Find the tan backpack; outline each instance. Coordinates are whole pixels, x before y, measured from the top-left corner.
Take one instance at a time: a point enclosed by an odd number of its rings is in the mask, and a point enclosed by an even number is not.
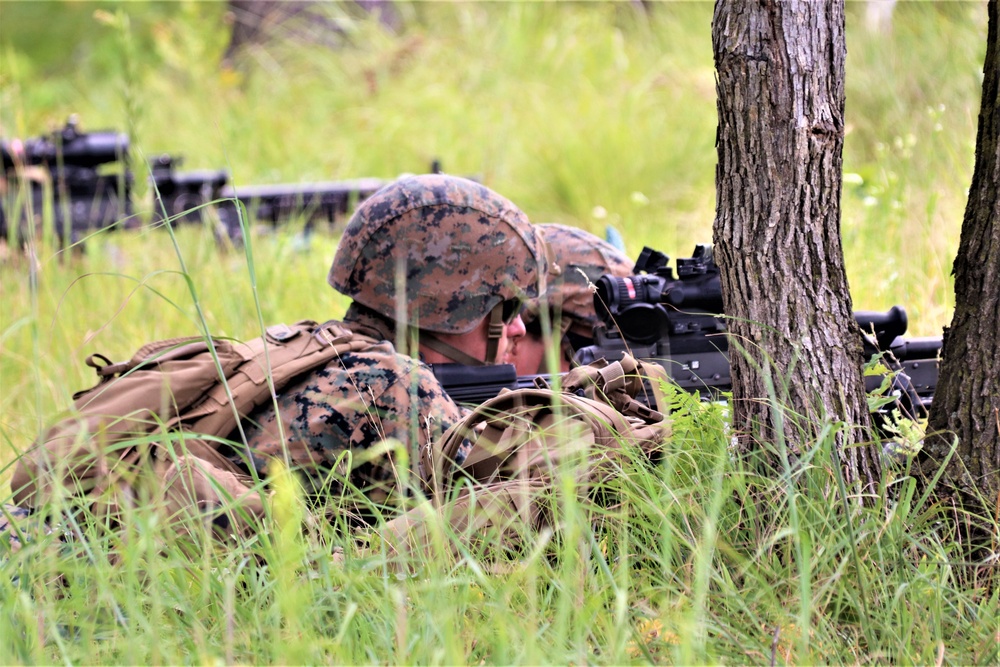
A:
[[[160,482],[159,492],[171,509],[179,510],[189,504],[204,511],[242,497],[253,515],[263,511],[257,493],[250,493],[250,480],[217,450],[212,438],[227,438],[236,428],[239,420],[267,401],[291,380],[348,352],[365,348],[376,341],[353,333],[333,321],[320,325],[311,321],[268,327],[265,336],[245,342],[198,337],[163,340],[144,345],[127,362],[113,363],[98,353],[87,358],[86,363],[96,370],[100,383],[74,395],[73,413],[50,428],[16,464],[11,483],[14,502],[23,507],[37,507],[59,486],[93,498],[106,511],[137,494],[133,484],[138,474],[149,469]]]
[[[602,361],[572,370],[562,378],[561,393],[548,388],[506,390],[484,403],[422,452],[422,468],[428,472],[429,503],[415,508],[386,524],[382,536],[395,551],[427,550],[443,536],[434,532],[445,526],[452,534],[451,545],[488,541],[491,547],[515,548],[522,542],[525,531],[533,532],[550,523],[550,503],[561,474],[575,474],[575,489],[584,495],[583,502],[600,502],[601,488],[614,476],[628,470],[635,454],[651,457],[670,433],[660,382],[667,378],[658,364],[643,364],[628,356],[614,364]],[[651,392],[655,410],[635,399],[642,392]]]

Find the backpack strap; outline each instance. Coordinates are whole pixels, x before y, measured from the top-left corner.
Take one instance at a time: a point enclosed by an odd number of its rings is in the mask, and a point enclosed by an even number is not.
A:
[[[421,452],[421,467],[434,494],[450,486],[456,473],[486,483],[511,474],[511,469],[536,466],[539,470],[551,467],[541,457],[554,461],[564,456],[563,447],[575,448],[578,443],[569,442],[564,445],[557,432],[566,419],[574,420],[587,431],[590,442],[609,451],[620,449],[621,440],[631,440],[649,454],[668,436],[670,426],[662,413],[647,406],[633,397],[646,387],[639,373],[644,368],[630,356],[622,361],[610,363],[604,360],[572,370],[565,376],[561,394],[547,388],[505,390],[476,408],[460,422],[452,426],[439,440],[424,447]],[[665,405],[655,370],[649,383],[657,406]]]
[[[351,332],[333,321],[320,325],[306,319],[293,325],[269,327],[264,336],[243,343],[224,339],[178,338],[146,344],[129,361],[113,364],[104,355],[91,355],[87,363],[98,372],[99,384],[75,395],[75,413],[51,426],[15,464],[11,484],[18,503],[31,504],[38,489],[49,486],[58,474],[64,476],[62,484],[88,493],[129,477],[145,458],[152,442],[153,457],[165,456],[147,434],[178,429],[209,438],[184,438],[184,449],[218,467],[227,466],[226,460],[216,451],[210,437],[226,437],[235,429],[238,421],[284,388],[292,378],[325,364],[344,353],[365,348],[377,341]]]
[[[436,441],[421,449],[421,466],[429,489],[430,503],[414,508],[388,523],[379,532],[390,548],[401,553],[432,548],[433,522],[440,520],[464,542],[478,540],[498,551],[521,548],[542,525],[553,525],[551,513],[562,472],[573,475],[582,506],[592,507],[614,501],[605,484],[626,470],[639,451],[627,452],[626,443],[634,446],[649,457],[669,434],[669,426],[662,413],[642,405],[633,397],[643,389],[642,365],[630,358],[621,363],[601,363],[576,369],[565,376],[562,393],[546,388],[506,390],[477,407]],[[659,392],[659,378],[653,370],[650,391]]]
[[[638,418],[649,424],[661,423],[669,409],[662,386],[669,378],[661,365],[640,362],[626,353],[620,361],[610,362],[602,358],[590,364],[573,368],[561,378],[562,392],[580,395],[610,404],[625,416]],[[648,392],[652,394],[652,401],[641,402],[635,397]],[[550,382],[540,376],[535,379],[536,385],[548,388]]]
[[[279,325],[269,328],[264,337],[247,342],[249,358],[227,381],[212,388],[197,405],[176,420],[193,433],[226,436],[236,428],[237,415],[242,418],[267,401],[272,399],[295,377],[326,364],[344,354],[364,349],[377,342],[369,337],[353,333],[336,322],[329,321],[321,325],[306,319],[291,326]]]

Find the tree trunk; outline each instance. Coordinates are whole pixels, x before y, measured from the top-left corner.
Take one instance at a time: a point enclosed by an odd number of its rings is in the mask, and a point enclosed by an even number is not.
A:
[[[957,451],[946,473],[946,480],[970,495],[980,494],[990,512],[995,512],[1000,500],[1000,209],[1000,43],[1000,21],[997,2],[989,2],[988,7],[988,37],[974,171],[961,233],[960,244],[953,268],[955,280],[955,310],[951,326],[945,329],[938,384],[929,416],[929,431],[939,431],[926,440],[923,452],[928,458],[923,470],[930,474],[944,461],[957,435]]]
[[[840,209],[844,131],[845,25],[843,0],[826,2],[762,0],[717,1],[713,23],[713,44],[717,75],[718,117],[717,214],[714,225],[717,260],[721,268],[725,312],[729,315],[734,403],[733,424],[745,448],[757,438],[772,443],[786,442],[793,452],[808,446],[825,417],[843,421],[848,426],[838,437],[838,447],[847,480],[872,489],[881,468],[873,446],[850,446],[867,440],[871,420],[861,377],[862,348],[860,331],[854,319],[841,246]]]
[[[338,14],[350,15],[352,5],[365,14],[375,17],[384,28],[397,33],[402,25],[401,15],[391,0],[357,0],[353,3],[335,3],[318,0],[228,0],[228,18],[232,24],[230,39],[221,61],[223,67],[233,67],[243,50],[250,46],[260,46],[276,36],[282,36],[300,42],[305,46],[317,44],[333,47],[341,46],[345,35],[343,27],[333,18]]]

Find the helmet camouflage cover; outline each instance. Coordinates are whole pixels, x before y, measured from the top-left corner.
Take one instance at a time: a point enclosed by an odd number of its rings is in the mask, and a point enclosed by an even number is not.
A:
[[[398,320],[397,302],[399,286],[404,284],[408,322],[424,331],[460,334],[473,330],[497,304],[512,298],[531,299],[543,292],[548,265],[543,240],[524,213],[513,203],[483,185],[467,179],[441,174],[434,174],[403,178],[386,186],[360,204],[345,228],[327,280],[336,290],[391,320]]]
[[[559,277],[551,279],[545,294],[549,308],[556,314],[561,314],[563,330],[589,338],[598,319],[593,304],[593,292],[590,285],[596,283],[603,274],[612,274],[619,277],[625,277],[633,274],[634,263],[621,251],[593,234],[571,226],[551,223],[536,225],[547,243],[556,262],[561,269]],[[536,299],[529,306],[525,317],[526,323],[534,320],[538,317],[539,303]]]

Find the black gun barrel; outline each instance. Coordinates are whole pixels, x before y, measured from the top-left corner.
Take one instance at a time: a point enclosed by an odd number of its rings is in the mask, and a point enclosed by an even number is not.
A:
[[[900,361],[906,361],[916,359],[932,360],[937,358],[940,352],[943,339],[939,336],[934,337],[917,337],[905,339],[901,339],[891,346],[890,350],[893,356]]]
[[[354,206],[376,192],[389,182],[378,178],[361,178],[336,181],[235,187],[230,185],[221,188],[219,195],[225,200],[218,207],[219,217],[232,239],[241,237],[240,218],[236,202],[243,202],[251,219],[272,224],[300,215],[306,218],[310,227],[314,220],[324,220],[330,224],[350,212]]]

